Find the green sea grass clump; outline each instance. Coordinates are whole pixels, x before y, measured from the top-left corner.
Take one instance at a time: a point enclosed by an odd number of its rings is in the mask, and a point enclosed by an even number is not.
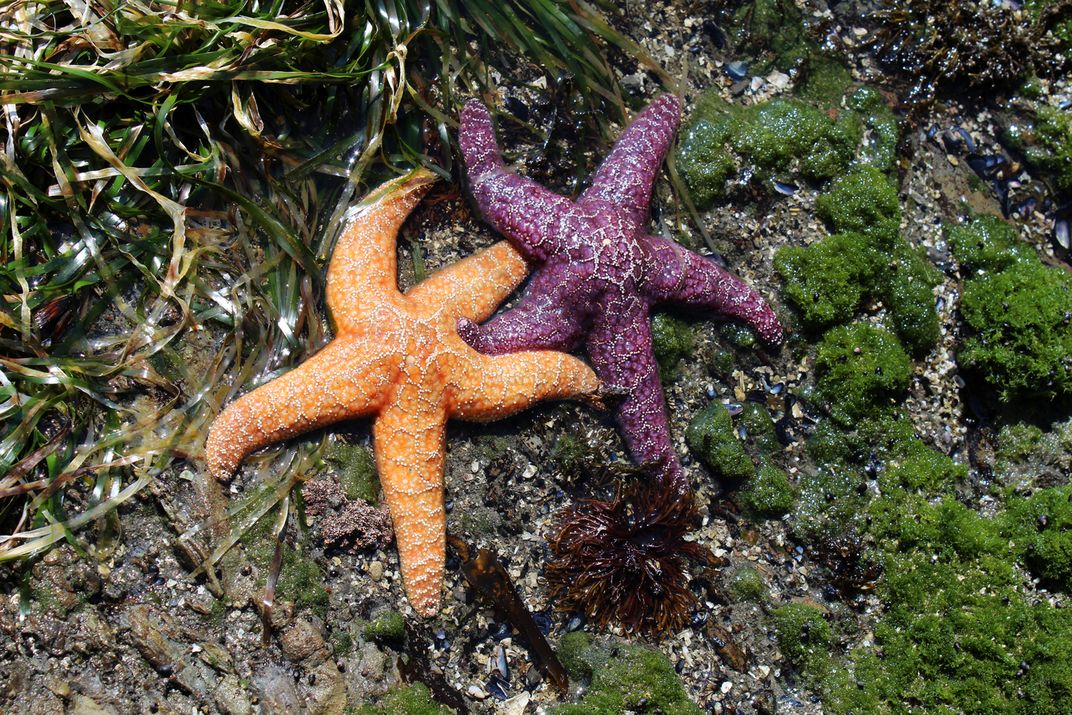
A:
[[[859,165],[833,182],[829,191],[817,197],[816,210],[835,233],[808,247],[784,247],[776,254],[775,267],[785,282],[785,295],[798,310],[805,325],[814,331],[850,321],[867,296],[880,297],[888,311],[890,324],[904,344],[916,355],[924,354],[938,339],[938,322],[931,289],[940,282],[940,275],[925,256],[898,235],[901,213],[895,185],[875,166]]]
[[[767,599],[769,592],[762,576],[756,568],[750,565],[744,565],[735,569],[728,578],[727,589],[732,596],[738,601],[743,601],[760,603]]]
[[[843,175],[854,163],[887,174],[894,170],[899,132],[898,120],[879,92],[866,86],[855,90],[843,108],[840,101],[848,87],[843,74],[848,72],[838,60],[815,54],[805,63],[809,70],[798,92],[800,99],[777,98],[757,105],[741,106],[728,102],[713,91],[703,95],[687,122],[676,156],[677,166],[696,205],[704,210],[725,193],[727,182],[740,173],[768,183],[773,179],[785,182],[804,180],[818,185]]]
[[[823,358],[843,366],[845,378],[819,391],[832,401],[831,412],[839,412],[837,401],[850,397],[852,421],[821,420],[808,443],[808,453],[817,463],[816,472],[800,477],[800,499],[789,521],[794,538],[819,547],[842,534],[857,534],[872,546],[862,558],[877,564],[872,588],[884,607],[867,640],[840,654],[820,644],[833,644],[815,612],[782,615],[776,626],[782,651],[831,713],[897,712],[909,697],[920,712],[1031,714],[1059,715],[1072,703],[1072,668],[1064,654],[1072,645],[1072,612],[1034,593],[1031,582],[1067,593],[1072,585],[1072,488],[1066,485],[1035,490],[1027,496],[1009,495],[985,516],[957,499],[958,487],[966,480],[968,469],[920,440],[903,408],[886,403],[889,392],[845,387],[873,372],[872,348],[854,353],[851,340]],[[1048,431],[1023,424],[1003,429],[998,448],[998,472],[1033,463],[1049,465],[1072,457],[1072,432],[1061,422]],[[819,644],[811,648],[795,634],[817,632]],[[857,411],[859,393],[872,395],[869,411]]]
[[[326,450],[325,459],[338,469],[340,486],[348,498],[354,500],[361,499],[373,505],[379,504],[380,484],[374,457],[367,446],[337,441]]]
[[[1046,431],[1033,424],[1017,423],[1004,426],[998,436],[994,467],[996,475],[1006,484],[1020,488],[1032,484],[1050,486],[1066,483],[1069,475],[1072,471],[1072,419],[1054,424]]]
[[[848,106],[862,117],[867,133],[865,143],[861,149],[860,162],[873,166],[883,172],[888,174],[896,168],[897,149],[900,136],[899,121],[882,94],[872,87],[862,86],[849,99]]]
[[[745,431],[745,440],[760,458],[765,459],[781,450],[781,444],[778,438],[776,426],[766,406],[758,402],[750,401],[743,404],[739,420]]]
[[[867,640],[839,654],[817,612],[779,613],[776,628],[781,649],[830,713],[897,712],[910,699],[919,712],[1030,714],[1059,715],[1072,703],[1072,669],[1064,655],[1072,645],[1072,612],[1034,594],[1032,584],[1067,592],[1072,583],[1072,487],[1058,486],[1000,498],[996,509],[985,515],[957,499],[969,469],[921,440],[899,401],[912,375],[909,359],[893,333],[861,322],[830,329],[818,344],[815,394],[832,415],[817,424],[807,446],[816,468],[799,476],[799,498],[788,521],[793,537],[821,552],[847,535],[870,544],[869,551],[855,558],[884,607]],[[989,287],[1031,270],[1037,284],[1053,288],[1042,275],[1048,271],[1000,220],[987,219],[945,232],[965,279],[965,319],[975,310],[972,285]],[[1006,426],[999,439],[995,474],[1004,480],[1015,475],[1017,490],[1028,489],[1033,479],[1058,478],[1062,458],[1072,460],[1072,431],[1059,424],[1047,431],[1031,425]],[[1045,299],[1021,286],[989,298],[1006,315],[1004,330],[1018,328],[1023,320],[1001,300],[1029,295],[1042,304],[1041,317],[1050,314]],[[819,643],[811,646],[796,635],[815,631]],[[1009,349],[1008,337],[989,345]],[[1053,333],[1034,329],[1044,340]],[[1018,353],[1032,355],[1024,344]]]
[[[875,404],[872,413],[847,424],[828,419],[821,420],[808,442],[808,454],[819,465],[815,472],[801,476],[799,501],[790,518],[790,526],[797,539],[810,543],[832,539],[845,532],[866,530],[869,515],[867,508],[873,493],[867,486],[868,479],[875,479],[881,494],[928,494],[950,489],[967,477],[967,468],[929,446],[917,437],[911,421],[903,410],[884,404]]]
[[[955,484],[966,479],[968,475],[967,466],[955,462],[948,456],[929,447],[921,439],[913,438],[896,443],[896,453],[889,455],[886,468],[879,476],[880,487],[886,490],[902,489],[915,492],[936,493],[950,490]]]
[[[297,611],[309,610],[321,616],[327,613],[329,602],[328,593],[324,583],[325,575],[320,567],[312,557],[284,539],[281,544],[282,561],[275,590],[276,601],[291,601]],[[275,515],[267,514],[256,522],[242,537],[240,541],[249,560],[256,569],[256,580],[259,589],[266,586],[275,552],[276,541],[272,534]]]
[[[923,519],[936,527],[930,536],[884,550],[885,577],[878,592],[887,609],[874,628],[874,646],[852,650],[846,666],[833,668],[817,681],[827,710],[833,713],[894,712],[908,700],[915,702],[919,712],[982,713],[1005,715],[1060,715],[1072,700],[1072,670],[1065,655],[1072,644],[1072,612],[1024,597],[1019,580],[1010,562],[994,552],[1001,542],[991,525],[963,513],[955,528],[947,528],[948,501],[933,507],[921,506]],[[932,519],[929,510],[941,511]]]
[[[1006,518],[1006,530],[1008,535],[1016,544],[1028,569],[1046,584],[1067,592],[1072,591],[1072,486],[1063,486],[1040,490],[1028,497],[1018,497],[1011,500]]]
[[[890,325],[904,345],[917,357],[925,355],[937,342],[939,335],[939,324],[933,288],[941,282],[941,275],[926,256],[923,249],[914,247],[902,240],[894,245],[891,257],[880,277],[878,293],[887,309]]]
[[[381,613],[367,623],[361,632],[366,640],[374,640],[400,642],[405,636],[405,620],[401,613],[392,609]]]
[[[795,491],[786,473],[773,462],[782,448],[774,423],[766,407],[756,402],[745,402],[738,417],[739,429],[735,429],[734,420],[726,406],[716,400],[694,416],[686,431],[687,444],[716,476],[739,489],[740,504],[750,516],[761,519],[781,517],[791,509],[795,498]]]
[[[755,475],[744,486],[740,492],[741,501],[746,511],[755,516],[763,518],[778,518],[789,512],[795,501],[794,489],[785,471],[770,463],[760,466]]]
[[[915,356],[925,353],[936,343],[939,330],[932,289],[940,282],[940,275],[925,256],[902,239],[899,233],[901,210],[895,186],[881,171],[871,165],[859,165],[833,182],[829,190],[817,198],[816,211],[835,233],[808,247],[783,247],[776,255],[775,268],[784,280],[785,295],[798,311],[805,325],[815,331],[850,321],[865,298],[872,296],[880,298],[888,311],[890,325]]]
[[[789,302],[798,310],[805,325],[815,331],[851,320],[865,295],[865,286],[872,282],[877,270],[877,254],[872,250],[870,241],[865,235],[854,233],[837,233],[829,236],[808,247],[787,246],[780,249],[775,256],[775,269],[784,281],[784,293]]]
[[[756,0],[750,3],[743,3],[733,16],[733,29],[736,33],[736,40],[750,52],[761,57],[756,70],[764,74],[772,66],[786,73],[805,62],[814,49],[814,44],[807,31],[804,14],[792,0]]]
[[[1020,261],[1034,259],[1035,255],[1028,245],[1020,240],[1014,227],[1007,222],[995,216],[981,215],[964,224],[946,223],[943,227],[943,235],[951,252],[958,262],[965,277],[984,272],[999,272]]]
[[[827,478],[820,491],[802,484],[801,505],[794,515],[796,536],[816,543],[847,528],[866,535],[873,545],[869,555],[884,568],[874,591],[883,604],[883,613],[872,629],[872,643],[859,645],[840,656],[801,642],[794,634],[817,629],[819,643],[829,642],[815,612],[803,611],[792,619],[783,615],[777,627],[781,647],[831,713],[896,712],[909,696],[922,712],[946,712],[1059,715],[1072,701],[1072,668],[1064,654],[1072,644],[1072,611],[1056,607],[1026,591],[1027,573],[1041,580],[1041,584],[1067,591],[1072,584],[1072,487],[1042,489],[1027,497],[1012,496],[994,515],[983,516],[956,499],[955,485],[966,477],[967,469],[927,446],[912,433],[910,421],[893,411],[840,429],[832,420],[809,447],[826,475],[841,474],[840,484]],[[1041,441],[1032,431],[1019,454],[1031,453]],[[825,501],[825,511],[808,510],[812,492]],[[858,489],[866,482],[865,472],[877,473],[877,489]],[[832,512],[824,530],[813,527]]]
[[[851,72],[840,58],[821,53],[813,52],[807,58],[802,68],[801,78],[794,87],[794,92],[798,97],[821,107],[838,107],[843,97],[853,82]]]

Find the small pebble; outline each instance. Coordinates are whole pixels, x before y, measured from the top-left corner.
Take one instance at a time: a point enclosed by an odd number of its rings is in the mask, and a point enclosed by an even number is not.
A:
[[[776,71],[767,76],[767,81],[774,87],[779,90],[782,90],[789,86],[790,80],[790,76],[778,71]]]

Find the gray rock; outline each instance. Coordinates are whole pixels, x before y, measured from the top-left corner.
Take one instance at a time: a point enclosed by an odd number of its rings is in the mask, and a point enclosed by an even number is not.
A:
[[[234,665],[231,654],[222,646],[215,643],[207,642],[201,644],[200,660],[217,671],[224,673],[234,673]]]
[[[382,696],[393,685],[400,681],[393,661],[373,643],[365,642],[349,656],[342,660],[345,670],[345,679],[350,695],[350,701],[358,703],[370,702]]]
[[[139,606],[132,609],[128,617],[130,625],[130,635],[135,646],[146,660],[157,670],[163,674],[172,676],[181,688],[195,698],[205,697],[214,689],[213,685],[216,679],[205,664],[194,660],[186,646],[173,640],[165,632],[176,636],[176,626],[166,614],[152,612],[148,606]]]
[[[116,715],[116,711],[109,707],[102,706],[90,697],[80,694],[76,694],[71,700],[71,706],[69,710],[69,715]]]
[[[268,665],[255,679],[255,686],[259,694],[261,711],[262,715],[295,715],[303,712],[303,704],[299,696],[293,679],[282,667],[275,665]]]
[[[317,628],[307,620],[297,618],[284,632],[281,638],[281,645],[284,655],[289,659],[296,662],[308,659],[314,660],[315,664],[323,661],[328,655],[325,641]]]
[[[227,675],[223,679],[214,694],[215,703],[220,710],[227,715],[249,715],[252,711],[252,707],[246,694],[237,676],[233,675]]]
[[[373,561],[368,568],[368,572],[373,581],[379,582],[383,578],[384,572],[384,566],[382,562],[378,561]]]
[[[311,715],[327,715],[343,712],[347,705],[347,688],[344,678],[333,661],[326,660],[313,670],[310,676],[310,685],[306,686],[307,712]]]

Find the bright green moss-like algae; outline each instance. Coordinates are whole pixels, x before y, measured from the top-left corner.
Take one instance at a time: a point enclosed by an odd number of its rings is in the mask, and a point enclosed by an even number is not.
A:
[[[702,98],[690,120],[677,155],[678,167],[698,207],[709,207],[724,193],[728,181],[742,172],[761,179],[804,180],[828,187],[816,200],[816,211],[834,234],[808,247],[787,246],[778,252],[775,266],[785,283],[784,292],[806,328],[816,332],[851,320],[867,299],[878,298],[886,309],[890,326],[913,355],[924,355],[938,340],[938,323],[932,291],[941,277],[923,254],[900,237],[901,210],[895,185],[888,175],[895,167],[899,133],[897,120],[878,91],[863,86],[847,97],[843,107],[838,105],[846,89],[836,73],[836,60],[808,61],[818,69],[802,85],[802,95],[819,101],[818,105],[802,99],[780,99],[746,107],[733,105],[712,92]]]
[[[910,360],[895,335],[884,329],[863,322],[831,329],[819,343],[816,361],[818,393],[830,407],[832,419],[847,425],[872,413],[876,406],[887,404],[906,390],[911,374]]]
[[[782,98],[747,106],[730,103],[714,92],[708,92],[701,98],[689,119],[676,155],[677,166],[695,203],[701,208],[708,208],[726,192],[727,182],[741,174],[761,180],[804,181],[821,184],[841,175],[854,163],[870,166],[881,172],[890,172],[894,166],[898,136],[897,120],[878,92],[868,87],[859,88],[849,99],[846,107],[839,108],[838,81],[825,82],[830,70],[826,69],[809,77],[810,82],[803,85],[803,96],[821,100],[814,103],[808,99]],[[821,67],[837,67],[830,60]]]
[[[884,567],[875,591],[885,607],[873,630],[873,645],[860,645],[832,658],[819,646],[828,639],[814,612],[777,613],[775,624],[781,647],[806,684],[821,695],[826,710],[835,713],[1065,713],[1072,702],[1072,669],[1064,655],[1072,645],[1072,611],[1030,593],[1029,578],[1067,592],[1072,576],[1072,486],[1039,490],[1028,496],[1008,496],[995,516],[983,516],[956,499],[954,488],[966,478],[968,470],[918,439],[901,409],[876,406],[873,415],[846,429],[826,420],[809,445],[809,452],[822,464],[822,476],[802,481],[800,505],[793,518],[796,537],[815,542],[849,530],[864,535],[872,545],[867,557]],[[874,476],[875,485],[863,489]]]
[[[390,610],[379,614],[367,623],[361,632],[367,640],[400,641],[405,637],[405,623],[403,615],[397,611]]]
[[[831,415],[816,426],[807,449],[817,468],[798,477],[798,503],[790,517],[791,534],[803,543],[820,544],[849,533],[858,535],[870,546],[864,557],[883,567],[875,590],[884,607],[869,644],[857,643],[840,653],[820,612],[797,604],[784,605],[771,614],[781,648],[805,684],[821,696],[825,710],[835,713],[1066,713],[1072,704],[1072,669],[1064,656],[1072,645],[1072,611],[1032,592],[1032,582],[1065,593],[1072,584],[1072,486],[1038,489],[1024,496],[999,491],[997,514],[983,516],[956,498],[969,470],[919,439],[901,404],[911,378],[910,341],[892,318],[893,332],[861,322],[828,329],[817,346],[815,395]],[[1072,357],[1072,346],[1058,345],[1056,304],[1068,309],[1067,276],[1044,266],[1008,225],[996,219],[977,219],[968,225],[947,228],[946,239],[965,276],[964,320],[974,331],[959,359],[979,366],[978,350],[989,351],[988,379],[1021,390],[1045,369],[1052,374],[1040,383],[1052,390],[1061,384],[1060,360]],[[884,272],[886,264],[860,254],[897,256],[893,200],[861,185],[817,204],[835,234],[812,247],[782,257],[828,272],[808,276],[819,288],[827,314],[811,324],[824,327],[851,320],[866,289],[867,271]],[[1057,463],[1072,458],[1072,448],[1038,427],[1020,426],[1004,430],[997,464],[1018,467],[1016,485],[1025,488],[1024,464]],[[918,280],[928,294],[937,276],[921,255]],[[856,253],[840,264],[827,245]],[[802,296],[801,282],[787,277],[787,295],[795,287]],[[1005,320],[981,312],[996,306]],[[1020,315],[1018,301],[1035,312]]]
[[[380,484],[374,458],[370,450],[363,445],[340,442],[333,443],[325,455],[325,459],[337,468],[341,487],[349,499],[361,499],[375,505],[379,502]]]
[[[701,709],[690,700],[670,661],[659,651],[632,644],[615,645],[594,643],[588,635],[582,632],[573,632],[563,636],[559,644],[558,656],[572,679],[578,682],[590,682],[580,702],[556,706],[549,711],[555,715],[599,715],[628,712],[649,713],[662,713],[666,715],[700,715]]]
[[[740,429],[735,428],[733,418],[725,405],[715,400],[694,416],[686,431],[686,440],[690,448],[712,472],[728,486],[738,488],[739,502],[749,516],[761,519],[781,517],[791,509],[795,500],[795,491],[786,472],[774,463],[773,456],[781,450],[773,422],[766,408],[755,402],[745,403],[738,420]]]
[[[306,553],[284,540],[281,546],[282,562],[275,592],[276,601],[292,601],[297,611],[309,610],[322,617],[327,611],[329,603],[328,593],[324,584],[324,574],[315,561]],[[240,541],[249,559],[257,568],[259,589],[265,586],[275,550],[276,541],[272,535],[275,515],[267,514],[260,519],[243,536]]]
[[[715,476],[732,484],[740,483],[755,475],[755,466],[736,434],[731,416],[725,405],[716,400],[712,402],[692,419],[686,431],[686,441],[692,451],[711,469]]]
[[[659,366],[660,377],[665,382],[672,382],[676,376],[678,363],[684,358],[692,354],[695,344],[695,339],[690,325],[685,321],[664,312],[658,312],[652,318],[652,332],[653,350]]]
[[[828,180],[839,174],[852,162],[864,133],[864,124],[856,114],[847,111],[834,120],[825,112],[805,101],[794,99],[778,99],[757,105],[741,106],[729,103],[711,91],[701,99],[686,128],[676,157],[679,170],[696,204],[702,208],[710,207],[717,198],[724,194],[726,182],[744,168],[760,177],[790,180],[796,177],[817,182]]]
[[[836,180],[816,199],[816,212],[835,233],[807,247],[788,246],[780,249],[774,265],[784,281],[784,293],[807,328],[817,331],[851,320],[866,297],[879,298],[887,309],[890,326],[914,355],[925,354],[937,340],[939,329],[932,290],[940,281],[940,275],[921,251],[909,245],[899,234],[901,211],[895,185],[880,171],[871,165],[857,165]]]
[[[754,566],[744,565],[735,569],[729,576],[727,580],[727,588],[731,596],[738,601],[764,602],[769,596],[767,587],[762,576]]]
[[[830,648],[833,638],[832,630],[824,618],[822,611],[816,607],[800,603],[790,603],[775,609],[772,614],[779,645],[784,656],[802,673],[810,677],[821,676],[830,666]]]
[[[767,463],[760,466],[755,475],[740,491],[740,500],[746,511],[752,515],[763,518],[778,518],[790,511],[795,501],[794,489],[785,471],[772,464]]]
[[[1052,174],[1054,182],[1059,189],[1066,192],[1072,192],[1072,111],[1042,105],[1037,112],[1035,127],[1035,143],[1025,148],[1025,156],[1032,165]],[[1072,19],[1067,24],[1070,42],[1072,42]]]
[[[825,365],[818,390],[832,402],[832,412],[853,418],[821,420],[807,447],[819,467],[815,474],[801,478],[799,504],[790,521],[795,538],[815,544],[847,532],[859,534],[871,545],[866,557],[883,566],[875,591],[885,607],[873,628],[873,644],[859,644],[840,654],[819,612],[793,603],[775,610],[772,617],[782,651],[806,685],[821,695],[825,710],[834,713],[1066,713],[1072,700],[1072,670],[1065,655],[1072,646],[1072,610],[1052,605],[1045,595],[1032,596],[1031,578],[1045,587],[1066,591],[1072,583],[1072,486],[1039,489],[1026,496],[997,493],[1001,508],[986,517],[958,501],[955,489],[967,478],[967,468],[919,440],[899,403],[907,388],[907,356],[895,346],[895,337],[870,326],[852,325],[819,347]],[[1060,451],[1064,445],[1037,428],[1017,428],[1003,441],[1006,462],[1036,460],[1042,445]],[[887,383],[876,372],[892,369],[897,377]]]
[[[1062,268],[1045,266],[1030,247],[1018,239],[1014,228],[995,217],[977,217],[966,224],[946,226],[946,237],[953,255],[960,264],[964,282],[960,310],[969,331],[957,357],[958,363],[967,370],[982,377],[1006,401],[1018,396],[1040,396],[1050,398],[1064,398],[1072,395],[1072,275]]]
[[[1065,657],[1072,645],[1072,616],[1060,603],[1072,582],[1072,487],[1036,488],[1028,473],[1042,446],[1062,454],[1045,458],[1046,466],[1072,461],[1072,448],[1036,426],[1004,431],[996,468],[1015,468],[1015,480],[998,474],[990,493],[998,507],[984,516],[957,498],[969,488],[967,468],[920,439],[901,404],[907,396],[913,361],[929,351],[939,337],[933,290],[942,278],[925,255],[900,236],[901,209],[891,174],[896,158],[897,122],[878,92],[864,88],[843,101],[839,112],[812,111],[844,95],[835,76],[795,98],[744,108],[708,96],[690,120],[677,163],[697,205],[709,208],[736,176],[810,182],[823,188],[815,208],[832,233],[812,246],[783,248],[775,259],[788,302],[818,341],[813,399],[828,411],[809,440],[808,451],[816,466],[783,483],[757,447],[765,431],[738,417],[743,439],[738,439],[733,419],[722,405],[711,405],[695,417],[687,435],[691,449],[720,476],[738,475],[745,511],[777,513],[788,507],[790,532],[801,543],[816,545],[853,533],[868,547],[862,558],[882,566],[874,586],[883,607],[868,642],[847,634],[835,635],[821,610],[794,603],[773,608],[770,618],[784,656],[831,713],[1064,713],[1072,711],[1072,670]],[[948,228],[945,236],[964,277],[962,310],[967,332],[958,360],[1008,396],[1030,394],[1056,396],[1070,392],[1072,292],[1068,274],[1045,266],[1003,221],[979,218],[968,225]],[[1045,140],[1052,155],[1064,135],[1057,118]],[[862,308],[882,307],[882,326],[859,320]],[[763,592],[761,580],[743,578],[741,592]],[[1056,602],[1034,588],[1057,590]],[[1020,492],[1002,491],[1001,483],[1014,484]]]
[[[363,706],[355,711],[359,715],[455,715],[453,710],[432,700],[429,689],[423,684],[418,682],[392,689],[378,704]]]
[[[886,609],[874,628],[874,647],[860,646],[846,654],[844,661],[817,673],[815,667],[803,672],[831,712],[1064,713],[1072,699],[1072,670],[1064,654],[1072,644],[1072,611],[1025,594],[1024,547],[1009,538],[1024,528],[1016,501],[994,519],[981,516],[948,495],[936,500],[912,491],[893,489],[874,500],[868,509],[872,517],[871,535],[877,542],[875,553],[885,569],[877,591]]]

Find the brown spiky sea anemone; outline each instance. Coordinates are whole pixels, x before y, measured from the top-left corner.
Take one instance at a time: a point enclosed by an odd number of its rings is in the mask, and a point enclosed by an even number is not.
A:
[[[584,612],[586,616],[602,625],[617,623],[630,632],[641,632],[656,636],[674,633],[687,624],[696,599],[689,587],[688,575],[690,563],[709,563],[712,557],[707,548],[685,538],[697,520],[697,510],[691,493],[649,485],[635,485],[619,489],[614,499],[609,501],[585,499],[567,508],[559,515],[557,526],[549,541],[553,556],[546,573],[552,595],[557,598],[559,609]]]

